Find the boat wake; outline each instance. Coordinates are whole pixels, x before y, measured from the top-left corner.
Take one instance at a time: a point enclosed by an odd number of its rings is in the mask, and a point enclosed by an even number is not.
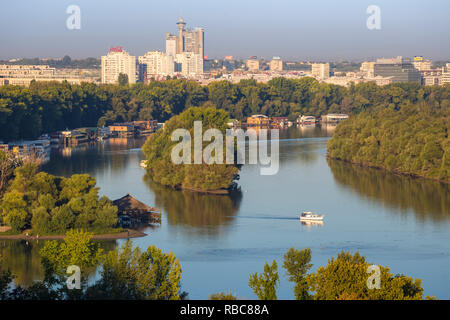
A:
[[[232,218],[236,218],[253,219],[261,219],[278,220],[298,220],[298,217],[288,217],[270,216],[237,216]]]

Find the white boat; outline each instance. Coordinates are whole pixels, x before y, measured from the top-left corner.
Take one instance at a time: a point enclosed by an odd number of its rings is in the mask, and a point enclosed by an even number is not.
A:
[[[322,221],[325,215],[315,214],[311,212],[307,212],[305,211],[301,213],[299,219],[300,217],[300,221]]]

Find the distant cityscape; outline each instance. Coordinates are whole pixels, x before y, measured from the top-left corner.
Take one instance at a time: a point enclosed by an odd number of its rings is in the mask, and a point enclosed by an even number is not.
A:
[[[236,59],[232,56],[226,56],[222,59],[209,59],[205,54],[205,32],[203,28],[186,29],[186,22],[181,18],[176,24],[178,31],[177,35],[167,32],[165,41],[166,47],[164,52],[156,50],[149,51],[142,56],[133,56],[121,46],[111,47],[106,55],[101,57],[99,65],[92,67],[84,67],[80,68],[54,67],[44,64],[21,64],[19,59],[13,59],[4,64],[0,64],[0,85],[22,85],[27,86],[33,81],[66,81],[72,84],[79,84],[83,82],[109,84],[117,83],[120,74],[126,75],[129,83],[148,83],[152,81],[163,81],[167,79],[180,78],[192,79],[203,85],[219,80],[226,80],[236,83],[242,80],[254,79],[256,81],[265,83],[276,77],[299,78],[310,76],[322,82],[344,86],[348,86],[352,83],[374,82],[380,86],[398,82],[414,82],[426,85],[442,85],[450,82],[450,63],[444,63],[438,66],[434,66],[432,61],[428,60],[421,56],[415,56],[411,59],[399,56],[392,58],[383,58],[352,65],[343,70],[332,67],[330,62],[292,61],[283,61],[281,57],[274,57],[268,60],[252,56],[247,59]]]

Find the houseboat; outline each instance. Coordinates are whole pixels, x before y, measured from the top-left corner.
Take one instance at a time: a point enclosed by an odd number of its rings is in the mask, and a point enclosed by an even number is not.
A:
[[[299,120],[298,121],[299,124],[304,125],[315,125],[316,121],[316,118],[313,116],[301,116]]]

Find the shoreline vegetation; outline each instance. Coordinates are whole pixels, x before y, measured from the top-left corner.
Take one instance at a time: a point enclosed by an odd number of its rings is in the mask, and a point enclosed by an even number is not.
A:
[[[61,83],[32,81],[29,87],[7,85],[0,88],[0,140],[7,142],[25,139],[35,139],[42,134],[49,134],[61,130],[88,127],[102,127],[118,122],[141,120],[156,120],[162,123],[192,107],[213,107],[227,112],[232,119],[243,120],[252,115],[261,114],[271,117],[287,117],[292,121],[303,115],[319,116],[330,113],[358,114],[362,111],[392,106],[397,107],[409,103],[425,103],[431,106],[446,108],[450,107],[449,92],[450,85],[436,86],[425,86],[415,83],[395,83],[379,87],[374,83],[353,84],[347,87],[320,82],[310,77],[299,79],[288,79],[280,77],[273,79],[266,83],[260,83],[254,80],[243,80],[238,83],[232,83],[228,81],[216,81],[204,86],[189,80],[179,80],[153,81],[148,84],[118,85],[98,85],[87,83],[72,85],[66,82]]]
[[[98,234],[113,234],[122,230],[119,226],[118,209],[106,196],[99,197],[99,189],[96,185],[96,179],[87,174],[75,174],[68,178],[49,174],[38,170],[38,162],[27,161],[12,170],[5,180],[5,187],[0,192],[1,197],[0,208],[0,225],[10,227],[8,231],[6,227],[1,228],[5,231],[4,237],[20,238],[22,233],[27,233],[32,236],[39,235],[41,239],[45,236],[57,238],[71,229],[81,229]],[[8,155],[0,151],[0,155],[4,155],[7,161]]]
[[[223,135],[228,127],[229,116],[227,112],[211,107],[206,108],[196,107],[192,107],[167,121],[164,128],[159,130],[148,138],[142,149],[146,157],[147,163],[146,169],[148,177],[157,183],[175,189],[203,193],[227,195],[233,190],[238,189],[237,183],[234,181],[239,179],[239,166],[232,164],[207,164],[202,156],[202,163],[194,164],[193,158],[195,153],[192,144],[189,145],[190,159],[190,164],[181,163],[177,164],[173,163],[172,159],[174,147],[181,142],[177,141],[172,141],[172,133],[178,129],[185,129],[189,131],[192,137],[194,129],[194,121],[202,121],[202,130],[213,128],[221,131]],[[202,141],[202,151],[211,142]],[[186,152],[183,147],[180,153]],[[186,137],[181,137],[183,142]],[[223,146],[225,154],[225,146]]]
[[[165,253],[153,245],[142,251],[137,247],[133,248],[132,242],[128,241],[112,250],[104,251],[99,242],[94,242],[92,234],[79,230],[70,230],[63,241],[47,241],[39,251],[45,279],[36,281],[26,287],[19,284],[13,285],[15,276],[10,270],[3,269],[2,258],[0,254],[0,300],[133,300],[182,300],[188,298],[188,292],[182,291],[182,269],[179,259],[171,252]],[[393,274],[388,266],[375,265],[366,260],[358,251],[354,253],[342,251],[329,259],[327,265],[319,266],[313,273],[311,260],[312,252],[310,248],[299,250],[292,247],[284,254],[282,266],[292,286],[294,300],[410,300],[437,299],[433,296],[425,296],[421,279],[413,278],[403,274]],[[249,275],[248,285],[259,300],[277,300],[281,273],[278,268],[277,262],[273,260],[272,264],[266,262],[262,273],[255,272]],[[67,286],[70,277],[67,273],[67,265],[79,266],[80,274],[80,289],[74,290]],[[210,295],[210,300],[233,300],[238,297],[232,294],[223,292]],[[99,270],[98,276],[93,283],[88,279]]]
[[[327,143],[327,156],[332,159],[344,161],[365,167],[371,167],[407,176],[429,179],[449,184],[450,180],[450,108],[446,107],[442,108],[435,107],[424,104],[417,104],[413,105],[406,105],[399,108],[387,108],[380,110],[364,112],[349,118],[338,125],[334,134]]]
[[[116,233],[104,233],[93,234],[92,237],[93,240],[107,240],[126,239],[142,237],[147,236],[147,234],[137,230],[131,229],[123,229],[125,230],[120,230]],[[54,235],[30,235],[25,232],[18,234],[13,234],[3,235],[0,231],[0,240],[58,240],[62,240],[66,238],[66,234]]]
[[[393,170],[387,169],[389,168],[379,166],[375,166],[368,164],[357,162],[351,162],[353,161],[338,158],[334,158],[327,155],[328,160],[329,159],[336,160],[340,161],[353,165],[363,168],[367,168],[384,171],[394,175],[413,178],[414,179],[425,179],[431,181],[437,182],[450,185],[450,181],[438,179],[439,178],[432,178],[422,175],[415,174],[411,173],[406,173],[399,171]]]

